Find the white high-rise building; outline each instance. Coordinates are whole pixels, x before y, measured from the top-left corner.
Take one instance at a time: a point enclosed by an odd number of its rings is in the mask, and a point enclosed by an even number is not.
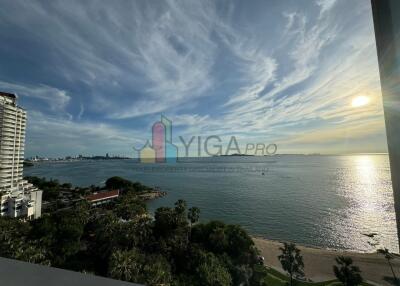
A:
[[[40,217],[41,215],[42,191],[36,188],[23,179],[23,169],[26,119],[26,111],[16,105],[17,96],[13,94],[0,92],[0,216],[25,217],[32,219]]]

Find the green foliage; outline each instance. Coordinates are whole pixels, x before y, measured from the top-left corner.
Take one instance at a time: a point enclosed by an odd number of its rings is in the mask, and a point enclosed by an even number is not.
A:
[[[334,273],[338,280],[344,284],[342,285],[349,286],[353,286],[360,285],[363,281],[359,267],[353,265],[353,260],[349,257],[340,256],[335,259],[338,265],[334,265],[333,268]]]
[[[5,217],[0,217],[0,256],[10,258],[15,258],[14,243],[18,246],[20,241],[24,241],[23,239],[29,231],[29,225],[23,223],[17,220]]]
[[[175,204],[175,210],[176,214],[182,217],[185,217],[187,206],[187,205],[185,201],[180,199],[181,200],[178,200]]]
[[[155,233],[160,236],[167,236],[170,234],[174,233],[177,228],[178,228],[180,220],[180,216],[175,212],[175,209],[167,207],[161,207],[156,210],[155,215]]]
[[[50,265],[50,262],[48,258],[48,252],[41,240],[37,240],[29,239],[28,235],[31,230],[31,228],[28,223],[15,219],[4,217],[0,217],[0,256],[35,263],[46,265]]]
[[[138,182],[132,182],[123,178],[116,176],[115,176],[106,180],[105,184],[107,189],[120,189],[121,191],[128,192],[142,192],[151,190],[152,189]]]
[[[170,283],[172,279],[170,266],[166,259],[159,255],[146,255],[142,253],[137,249],[132,249],[128,251],[117,251],[111,255],[109,270],[110,277],[121,280],[140,283],[144,283],[147,285],[160,285]]]
[[[282,254],[277,257],[280,261],[283,269],[289,274],[290,278],[290,285],[293,285],[293,275],[300,276],[304,276],[304,264],[303,259],[300,253],[301,252],[296,246],[294,243],[288,243],[284,242],[284,247],[280,247]]]
[[[131,250],[129,251],[117,251],[111,255],[109,270],[110,276],[113,278],[121,280],[135,282],[139,282],[142,266],[142,262],[143,258],[141,254],[140,254],[138,250]]]
[[[200,216],[200,209],[196,207],[193,207],[188,210],[188,219],[191,225],[195,223],[199,220]]]
[[[39,219],[32,222],[32,229],[29,236],[30,238],[40,240],[43,246],[50,251],[51,251],[52,265],[59,266],[63,266],[68,258],[78,253],[81,247],[81,238],[84,232],[84,227],[87,221],[87,210],[83,207],[78,207],[74,210],[65,210],[57,212],[50,216],[46,215]]]
[[[135,195],[131,193],[129,193],[125,195],[120,197],[115,207],[114,206],[114,211],[118,217],[119,217],[125,220],[130,220],[135,218],[139,216],[142,216],[147,214],[147,208],[145,203]]]
[[[230,225],[215,221],[195,225],[199,218],[200,210],[195,207],[188,208],[185,201],[179,200],[171,207],[165,207],[156,209],[153,220],[147,213],[146,206],[136,193],[150,189],[138,183],[134,183],[118,177],[112,177],[105,183],[108,187],[124,189],[120,198],[108,206],[93,208],[83,201],[67,208],[43,215],[39,220],[24,222],[14,219],[0,218],[0,256],[7,257],[106,276],[118,279],[150,285],[188,285],[192,286],[255,285],[253,276],[257,253],[254,243],[245,231],[238,226]],[[54,190],[71,187],[67,184],[61,185],[56,181],[31,177],[30,181],[50,194]],[[98,189],[93,186],[88,189],[77,189],[83,192]]]
[[[11,248],[14,252],[12,258],[19,260],[26,261],[26,262],[40,264],[50,266],[52,261],[50,260],[48,250],[44,248],[40,240],[33,241],[31,240],[16,240],[11,246]]]
[[[65,189],[69,189],[67,190],[72,189],[72,184],[68,183],[63,183],[61,186],[61,188]]]
[[[162,285],[170,283],[172,279],[171,267],[167,260],[163,256],[159,255],[150,255],[146,256],[146,260],[144,264],[143,271],[143,280],[146,285]]]
[[[201,285],[218,286],[225,286],[232,285],[232,279],[230,274],[225,266],[215,255],[211,253],[207,253],[201,259],[200,265],[197,269],[197,276]]]
[[[130,182],[130,181],[117,176],[115,176],[106,180],[105,184],[107,189],[124,189],[132,186],[132,182]]]
[[[25,177],[26,180],[43,191],[43,200],[48,201],[55,201],[59,198],[60,185],[58,181],[59,180],[55,180],[51,179],[48,181],[44,178],[35,177],[31,177],[27,176],[29,177]]]
[[[207,224],[198,224],[193,228],[192,237],[192,241],[199,243],[203,243],[208,250],[214,253],[221,254],[225,253],[239,262],[253,264],[256,262],[256,257],[257,253],[253,242],[251,238],[240,226],[234,225],[227,225],[218,221],[212,221]]]

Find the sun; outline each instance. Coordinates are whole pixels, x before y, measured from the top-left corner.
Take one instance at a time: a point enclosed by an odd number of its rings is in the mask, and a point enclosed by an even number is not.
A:
[[[368,104],[370,100],[367,96],[358,96],[354,98],[353,97],[352,104],[351,102],[352,107],[360,107],[364,106]]]

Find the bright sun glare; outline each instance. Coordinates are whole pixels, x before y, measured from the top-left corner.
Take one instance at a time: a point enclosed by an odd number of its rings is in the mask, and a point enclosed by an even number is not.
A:
[[[359,96],[355,97],[352,101],[352,107],[359,107],[367,105],[369,102],[369,98],[365,96]]]

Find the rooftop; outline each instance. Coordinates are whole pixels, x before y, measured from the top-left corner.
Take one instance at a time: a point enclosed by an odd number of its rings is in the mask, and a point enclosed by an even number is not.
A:
[[[119,190],[111,190],[113,191],[102,192],[90,195],[85,198],[90,202],[92,202],[99,201],[108,199],[117,198],[119,195]]]
[[[3,96],[8,97],[14,99],[18,98],[17,97],[15,94],[3,92],[0,91],[0,96]]]

